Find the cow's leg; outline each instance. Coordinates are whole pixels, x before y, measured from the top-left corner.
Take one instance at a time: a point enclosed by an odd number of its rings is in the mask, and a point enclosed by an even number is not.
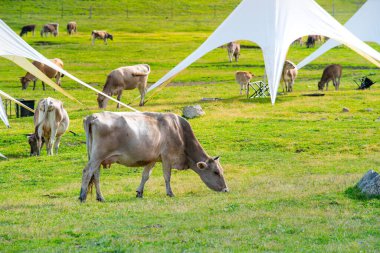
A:
[[[58,128],[58,124],[56,124],[56,126],[55,124],[53,128],[52,126],[50,138],[48,142],[47,141],[47,146],[49,143],[49,147],[47,151],[48,155],[53,155],[52,149],[55,142]],[[54,118],[53,120],[55,120]]]
[[[92,45],[94,45],[95,37],[93,35],[92,40]]]
[[[83,170],[82,178],[82,182],[80,194],[79,199],[81,202],[85,202],[90,185],[91,186],[90,182],[92,183],[94,179],[93,177],[95,172],[100,169],[100,162],[96,161],[89,161],[85,168]]]
[[[144,101],[146,92],[147,91],[146,86],[144,87],[139,87],[139,90],[141,97],[140,101],[139,106],[143,106],[144,105]]]
[[[62,136],[60,135],[61,136],[57,136],[55,141],[54,144],[54,154],[58,154],[59,144],[60,146],[60,141]]]
[[[100,188],[100,167],[96,169],[94,173],[95,186],[96,190],[96,200],[100,202],[104,202],[105,200],[103,196],[102,195]]]
[[[120,101],[122,93],[122,91],[121,89],[118,93],[117,98],[118,101]],[[117,104],[117,108],[119,109],[120,108],[120,104],[118,102]]]
[[[42,81],[43,90],[45,91],[46,90],[45,83]]]
[[[163,173],[165,181],[166,187],[166,192],[167,196],[172,197],[174,197],[174,195],[171,189],[170,181],[171,177],[171,168],[170,164],[167,163],[163,161],[162,163],[163,169]]]
[[[33,90],[35,90],[36,84],[37,79],[36,78],[33,82]]]
[[[240,83],[240,95],[242,95],[242,92],[244,84],[242,83]]]
[[[107,38],[104,38],[104,42],[106,46],[107,44]]]
[[[143,197],[143,192],[145,183],[146,183],[150,176],[153,168],[155,164],[155,162],[153,162],[144,167],[144,170],[143,170],[141,182],[139,186],[136,190],[136,197],[141,198]]]
[[[232,60],[232,53],[228,52],[229,61],[231,64]]]

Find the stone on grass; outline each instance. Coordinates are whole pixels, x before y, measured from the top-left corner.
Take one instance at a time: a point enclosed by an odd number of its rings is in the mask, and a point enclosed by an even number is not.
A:
[[[342,110],[342,112],[349,112],[350,111],[349,108],[344,107]]]
[[[370,196],[380,196],[380,175],[376,172],[373,170],[369,170],[358,183],[357,186],[361,191],[363,193]]]
[[[183,116],[186,118],[190,119],[204,115],[205,113],[200,105],[193,105],[191,106],[187,106],[183,108]]]

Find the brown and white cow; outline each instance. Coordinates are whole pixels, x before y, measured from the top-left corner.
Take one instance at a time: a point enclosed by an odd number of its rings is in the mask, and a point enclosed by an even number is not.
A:
[[[53,69],[46,65],[37,61],[33,61],[32,64],[36,67],[48,77],[51,78],[55,77],[56,78],[56,82],[60,87],[61,85],[61,77],[63,77],[63,74],[62,74],[54,69]],[[27,72],[25,76],[24,77],[20,77],[20,80],[22,85],[22,89],[25,90],[28,86],[30,81],[33,81],[34,84],[33,89],[34,91],[36,84],[37,78],[28,72]],[[63,64],[62,60],[58,58],[51,59],[51,61],[56,65],[61,68],[63,68]],[[45,84],[42,80],[43,90],[45,90]]]
[[[150,72],[150,66],[147,64],[139,64],[131,66],[121,67],[112,71],[107,77],[106,83],[103,88],[103,93],[104,93],[110,96],[117,95],[117,100],[120,101],[123,90],[130,90],[138,88],[141,96],[140,102],[140,106],[144,106],[144,100],[145,94],[147,90],[147,84],[148,76]],[[100,94],[99,94],[97,99],[99,108],[106,108],[109,99]],[[118,109],[120,105],[118,103],[117,107]]]
[[[288,60],[286,60],[283,69],[282,74],[283,88],[283,92],[292,92],[295,79],[296,79],[298,72],[296,65],[292,62]]]
[[[229,61],[232,62],[232,58],[234,57],[237,63],[240,55],[240,43],[235,41],[236,42],[231,42],[227,44],[227,49],[228,53]]]
[[[247,90],[248,83],[250,82],[250,81],[255,75],[250,72],[246,71],[236,71],[235,74],[235,78],[238,84],[239,82],[240,86],[240,95],[242,95],[242,90]]]
[[[54,35],[55,38],[58,34],[58,31],[55,25],[51,24],[47,24],[42,27],[44,28],[42,28],[40,33],[41,37],[47,37],[49,33],[53,35]]]
[[[87,150],[89,160],[83,171],[81,189],[79,198],[82,202],[86,200],[88,190],[95,184],[96,190],[96,200],[104,201],[100,188],[100,166],[109,167],[115,162],[130,167],[139,167],[144,166],[141,182],[136,191],[136,197],[143,197],[144,186],[149,177],[156,162],[162,162],[163,173],[166,186],[166,194],[170,197],[174,196],[170,183],[172,169],[182,170],[191,169],[199,175],[202,180],[210,189],[221,192],[227,192],[228,190],[223,174],[223,170],[219,162],[219,157],[212,158],[205,152],[196,138],[189,123],[183,118],[171,113],[154,113],[146,112],[142,113],[120,112],[104,112],[91,115],[84,119],[84,127],[86,135]]]
[[[100,39],[104,41],[104,44],[108,45],[107,44],[107,39],[113,40],[113,36],[107,32],[105,31],[99,31],[93,30],[91,35],[92,43],[93,46],[96,39]]]
[[[53,145],[54,147],[54,153],[57,155],[61,137],[65,132],[69,125],[69,118],[67,112],[63,107],[63,103],[61,101],[48,97],[40,100],[35,111],[34,120],[35,130],[34,134],[30,135],[28,139],[31,149],[30,155],[39,155],[43,144],[42,140],[46,141],[47,155],[53,155]]]
[[[321,78],[318,84],[318,89],[322,91],[324,91],[323,90],[326,84],[326,92],[328,89],[328,84],[331,80],[332,81],[336,91],[337,89],[338,91],[340,84],[340,80],[342,73],[342,66],[338,64],[330,64],[332,65],[328,65],[324,70]]]
[[[68,23],[67,26],[67,32],[69,35],[73,35],[72,34],[77,32],[77,23],[74,21],[72,21]]]
[[[35,34],[35,29],[36,25],[34,24],[30,24],[32,25],[27,25],[22,27],[22,29],[20,33],[20,37],[21,37],[25,34],[27,35],[28,32],[32,32],[33,37]]]

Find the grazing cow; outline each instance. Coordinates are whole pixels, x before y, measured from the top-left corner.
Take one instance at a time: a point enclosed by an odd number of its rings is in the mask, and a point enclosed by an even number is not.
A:
[[[40,33],[41,37],[47,37],[49,33],[53,35],[54,35],[55,38],[58,34],[58,31],[56,27],[57,26],[55,26],[51,24],[47,24],[42,27],[44,28],[42,28]]]
[[[232,62],[232,57],[234,57],[237,63],[240,55],[240,43],[238,42],[231,42],[227,44],[227,49],[228,53],[229,61]]]
[[[286,60],[283,69],[282,74],[283,88],[283,92],[292,92],[293,90],[293,85],[298,73],[298,71],[296,65],[292,62],[288,60]]]
[[[70,35],[77,32],[77,26],[76,22],[72,21],[73,22],[69,22],[67,25],[67,33]]]
[[[53,69],[46,65],[37,61],[33,61],[32,64],[36,67],[48,77],[51,78],[55,77],[56,78],[56,82],[60,87],[61,85],[61,77],[63,77],[63,74],[62,74],[54,69]],[[25,76],[24,77],[20,77],[20,80],[22,85],[22,89],[25,90],[28,86],[30,81],[33,81],[34,85],[33,86],[33,90],[36,90],[35,89],[37,78],[28,72],[27,72]],[[59,58],[55,58],[51,60],[54,64],[61,68],[63,68],[63,62]],[[42,80],[43,90],[45,90],[45,84]]]
[[[32,32],[32,33],[34,37],[35,31],[35,29],[36,25],[34,24],[30,25],[27,25],[22,27],[22,29],[20,33],[20,37],[21,37],[25,34],[27,35],[28,32]]]
[[[318,84],[318,89],[322,91],[323,91],[325,84],[326,86],[326,92],[328,89],[328,84],[331,80],[332,81],[336,91],[337,90],[339,89],[341,74],[342,76],[342,66],[337,64],[333,64],[326,67],[323,72],[321,79]]]
[[[242,89],[247,90],[247,86],[250,81],[255,75],[250,72],[246,71],[236,71],[235,74],[235,78],[238,84],[240,84],[240,95],[242,95]]]
[[[69,125],[69,119],[68,115],[66,111],[63,107],[63,103],[61,101],[48,97],[40,100],[35,111],[34,120],[35,129],[35,133],[29,136],[29,142],[31,149],[30,155],[40,155],[41,147],[42,149],[43,139],[46,141],[47,155],[53,155],[52,149],[54,144],[54,153],[57,155],[61,137],[67,129]]]
[[[138,88],[141,96],[140,102],[140,106],[144,106],[144,100],[145,94],[147,90],[147,84],[148,76],[150,72],[150,66],[147,64],[140,64],[132,66],[121,67],[112,71],[107,77],[106,83],[103,88],[103,93],[104,93],[110,96],[117,95],[117,100],[120,101],[123,90],[130,90]],[[99,94],[97,99],[99,108],[106,108],[109,99],[103,95]],[[117,104],[117,108],[119,108],[121,104]]]
[[[318,39],[318,35],[309,35],[307,39],[307,40],[306,44],[307,48],[314,47],[315,45],[315,43]]]
[[[146,112],[142,113],[120,112],[104,112],[91,115],[84,119],[84,125],[88,156],[89,160],[83,171],[81,191],[79,199],[84,203],[89,189],[94,183],[96,188],[96,200],[104,201],[100,188],[100,166],[108,168],[115,162],[130,167],[139,167],[144,166],[141,182],[136,191],[136,197],[143,197],[144,186],[149,177],[156,162],[162,162],[163,173],[166,186],[166,195],[174,197],[170,183],[172,169],[182,170],[191,169],[197,173],[205,184],[212,190],[223,192],[228,191],[223,174],[223,170],[219,162],[219,157],[212,158],[205,152],[196,138],[189,123],[183,118],[171,113],[154,113]]]
[[[99,31],[93,30],[91,35],[92,41],[92,45],[94,45],[95,39],[102,39],[107,46],[107,39],[109,39],[113,40],[113,36],[107,32],[105,31]]]

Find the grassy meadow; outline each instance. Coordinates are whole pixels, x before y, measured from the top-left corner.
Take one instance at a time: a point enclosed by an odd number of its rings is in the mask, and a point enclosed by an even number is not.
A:
[[[269,98],[248,99],[239,93],[239,85],[235,83],[234,72],[238,70],[251,70],[260,80],[265,71],[261,49],[251,42],[241,41],[243,46],[239,63],[229,63],[225,47],[216,49],[206,55],[177,76],[169,86],[147,95],[149,99],[145,107],[138,107],[138,90],[124,92],[121,100],[142,111],[182,113],[182,108],[187,105],[200,104],[207,115],[189,121],[202,146],[212,156],[220,155],[230,193],[225,194],[214,192],[207,188],[193,171],[173,171],[172,188],[176,198],[166,197],[161,164],[157,164],[145,188],[143,199],[135,199],[135,190],[140,182],[142,169],[114,165],[109,169],[101,169],[101,186],[106,203],[97,203],[94,192],[82,205],[78,200],[82,172],[87,160],[82,118],[97,111],[96,94],[64,76],[62,87],[84,104],[78,104],[49,88],[44,92],[39,81],[34,92],[30,87],[22,92],[19,78],[26,72],[6,59],[0,58],[0,88],[14,97],[37,100],[49,96],[62,100],[70,116],[70,128],[77,136],[67,133],[62,138],[59,155],[47,157],[45,149],[40,157],[29,157],[29,146],[25,135],[34,130],[32,117],[16,118],[13,104],[10,119],[11,128],[0,125],[0,152],[10,159],[0,161],[0,252],[280,252],[380,252],[380,199],[364,197],[353,187],[368,169],[380,170],[380,88],[378,82],[369,90],[359,91],[352,78],[372,73],[374,80],[380,82],[380,70],[344,46],[332,50],[300,70],[292,93],[278,95],[276,104],[272,106]],[[199,46],[236,6],[240,0],[219,0],[206,4],[200,0],[114,1],[66,0],[58,1],[2,0],[0,10],[0,16],[17,34],[24,24],[37,23],[36,37],[29,35],[23,39],[48,58],[61,57],[68,72],[101,90],[109,71],[121,66],[146,63],[153,68],[148,80],[151,85]],[[317,92],[317,84],[325,66],[332,63],[342,64],[343,72],[340,91],[334,91],[332,85],[323,97],[311,97],[302,95]],[[358,9],[358,1],[335,0],[336,17],[343,23]],[[60,33],[58,37],[40,38],[38,30],[47,22],[60,22]],[[104,29],[114,35],[114,40],[105,45],[100,40],[91,46],[90,34],[93,29]],[[297,63],[315,50],[292,45],[287,58]],[[64,30],[67,21],[77,20],[79,32],[71,37]],[[331,13],[332,0],[317,0],[322,6]],[[116,110],[116,104],[110,101],[107,110]],[[222,98],[217,101],[201,101],[202,98]],[[349,108],[350,112],[342,113],[343,106]],[[380,45],[370,44],[379,51]],[[89,19],[89,5],[93,12]]]

